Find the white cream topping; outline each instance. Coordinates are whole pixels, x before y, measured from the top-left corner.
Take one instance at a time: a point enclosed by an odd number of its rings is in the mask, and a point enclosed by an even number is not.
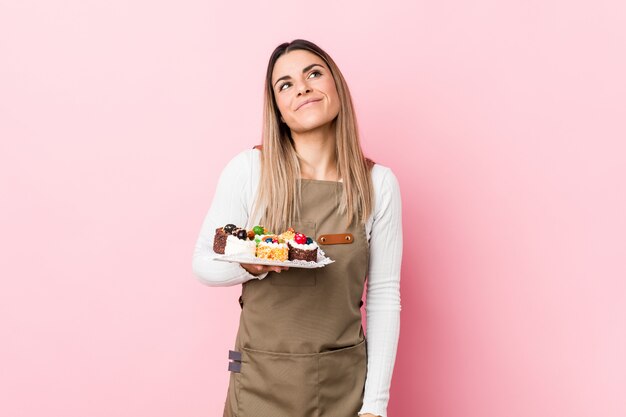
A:
[[[286,243],[281,243],[265,242],[265,238],[272,236],[273,235],[263,235],[260,237],[260,241],[259,244],[261,244],[269,246],[274,248],[287,247]]]
[[[300,249],[303,250],[313,250],[319,247],[315,241],[314,241],[310,244],[299,244],[294,241],[296,240],[289,240],[288,243],[294,248]]]
[[[230,234],[227,238],[225,249],[225,255],[242,254],[249,254],[254,257],[256,250],[256,244],[254,241],[246,239],[244,240],[240,239]]]

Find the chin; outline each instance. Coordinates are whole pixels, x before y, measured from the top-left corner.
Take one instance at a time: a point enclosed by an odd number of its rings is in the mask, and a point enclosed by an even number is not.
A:
[[[310,131],[325,127],[333,123],[335,119],[329,120],[311,120],[303,121],[296,126],[290,129],[297,133],[301,133]]]

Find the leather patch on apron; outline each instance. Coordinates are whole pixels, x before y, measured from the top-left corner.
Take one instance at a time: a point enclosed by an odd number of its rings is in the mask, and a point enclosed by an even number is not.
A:
[[[352,244],[354,240],[353,234],[348,233],[342,234],[325,234],[321,235],[317,238],[317,242],[322,245],[350,244]]]

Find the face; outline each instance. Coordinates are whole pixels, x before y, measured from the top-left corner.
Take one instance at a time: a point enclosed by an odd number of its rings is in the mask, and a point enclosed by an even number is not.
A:
[[[316,55],[308,51],[302,50],[294,50],[279,57],[274,66],[272,74],[272,86],[276,102],[281,115],[281,120],[285,122],[293,132],[302,133],[329,124],[335,119],[339,112],[340,102],[333,77],[324,61]]]

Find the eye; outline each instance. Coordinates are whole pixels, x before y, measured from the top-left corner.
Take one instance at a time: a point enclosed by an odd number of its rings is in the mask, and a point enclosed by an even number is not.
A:
[[[288,82],[284,82],[286,83],[281,84],[278,89],[280,90],[278,91],[282,91],[286,89],[284,88],[287,87],[291,85],[292,84]]]
[[[320,71],[316,70],[314,70],[309,74],[308,78],[319,78],[322,74]],[[315,76],[315,77],[312,76],[316,75]]]

